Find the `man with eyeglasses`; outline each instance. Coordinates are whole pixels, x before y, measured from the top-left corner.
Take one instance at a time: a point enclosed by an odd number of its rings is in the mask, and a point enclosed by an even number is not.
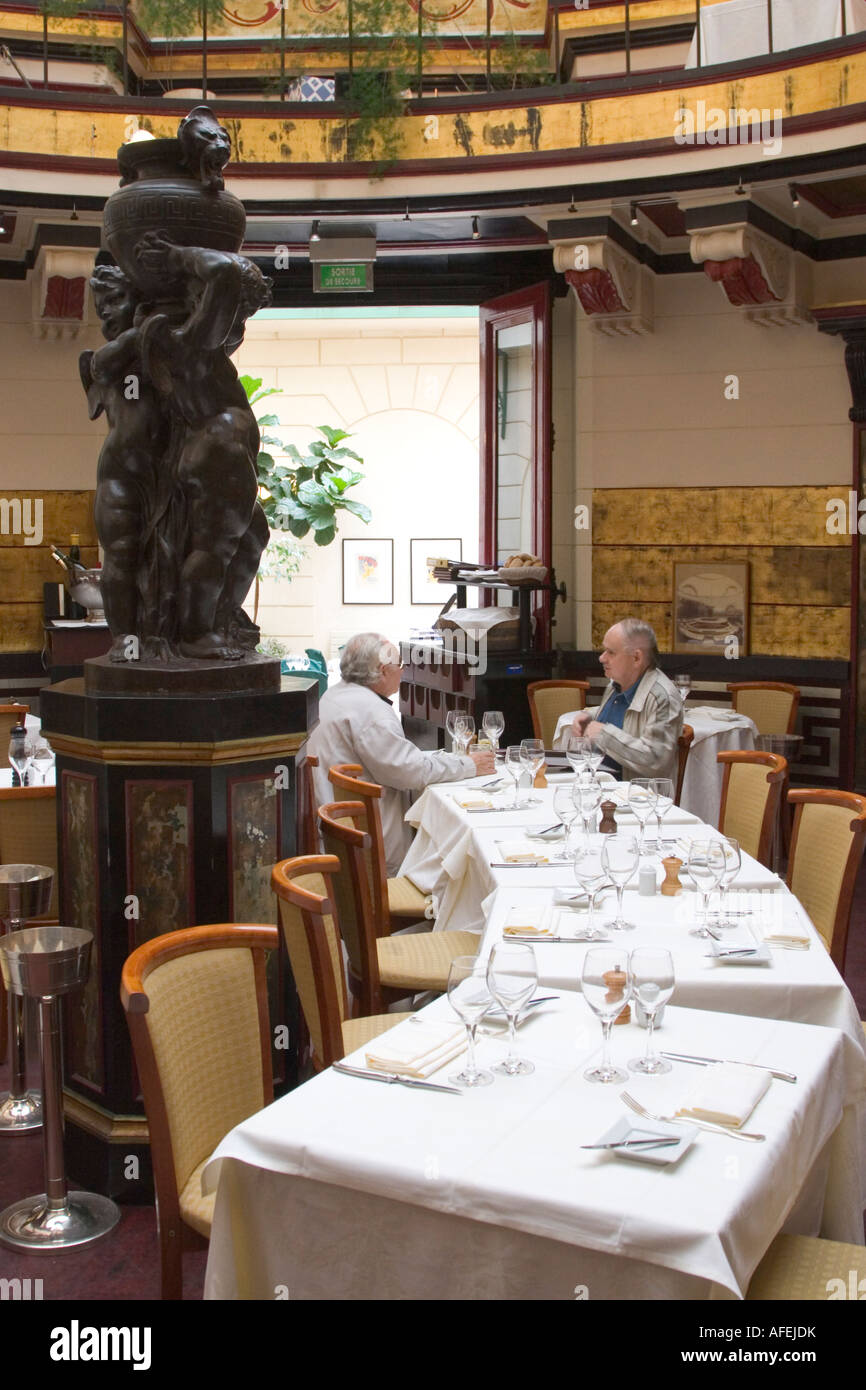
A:
[[[319,721],[308,742],[309,752],[318,758],[318,767],[313,770],[315,791],[319,806],[335,799],[328,777],[329,767],[343,763],[361,764],[363,778],[383,786],[380,804],[388,876],[394,876],[411,843],[411,833],[404,820],[412,792],[420,792],[429,784],[490,775],[494,770],[494,755],[486,750],[463,755],[418,749],[404,734],[400,717],[390,700],[399,688],[402,665],[398,648],[379,633],[362,633],[348,639],[340,658],[341,683],[327,689],[319,704]]]

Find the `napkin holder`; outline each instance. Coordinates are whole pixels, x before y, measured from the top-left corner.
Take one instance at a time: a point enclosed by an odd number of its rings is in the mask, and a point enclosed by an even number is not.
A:
[[[665,878],[661,885],[660,893],[665,896],[675,896],[684,890],[679,878],[679,872],[683,864],[682,860],[674,856],[670,856],[662,859],[661,863],[665,873]]]

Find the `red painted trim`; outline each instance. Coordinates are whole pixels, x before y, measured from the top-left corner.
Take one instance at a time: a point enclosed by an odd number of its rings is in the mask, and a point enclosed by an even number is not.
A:
[[[98,809],[98,777],[94,775],[68,769],[62,769],[60,803],[58,810],[58,848],[63,844],[62,826],[66,823],[67,793],[68,780],[91,783],[93,792],[91,803],[91,821],[88,845],[95,887],[95,901],[99,912],[100,904]],[[108,1073],[106,1053],[107,1045],[104,1011],[103,989],[101,982],[97,992],[99,1036],[103,1085],[98,1084],[73,1070],[69,1071],[69,1079],[91,1092],[104,1098],[107,1094],[106,1080]],[[102,921],[87,925],[85,929],[93,931],[94,940],[91,969],[100,972],[102,957]],[[62,879],[63,892],[62,905],[62,920],[68,922],[72,920],[69,899],[69,882],[64,868]],[[64,1036],[68,1038],[68,1023],[64,1021]]]

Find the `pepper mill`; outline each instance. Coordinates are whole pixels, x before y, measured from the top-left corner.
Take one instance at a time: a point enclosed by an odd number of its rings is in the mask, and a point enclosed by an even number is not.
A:
[[[614,813],[616,809],[616,803],[612,801],[605,801],[601,803],[602,818],[599,828],[599,833],[606,834],[613,834],[617,833],[617,825],[615,819]]]
[[[682,892],[682,885],[679,879],[679,871],[682,867],[684,861],[674,856],[662,858],[662,865],[666,876],[660,888],[661,895],[674,896]]]
[[[614,1003],[618,999],[623,997],[625,984],[627,977],[626,972],[614,969],[605,973],[602,977],[608,988],[605,1002]],[[629,1023],[631,1019],[631,1010],[629,1004],[625,1004],[621,1012],[614,1020],[614,1026]]]
[[[546,763],[543,763],[536,774],[532,785],[534,789],[543,789],[547,788],[548,784],[545,774]]]

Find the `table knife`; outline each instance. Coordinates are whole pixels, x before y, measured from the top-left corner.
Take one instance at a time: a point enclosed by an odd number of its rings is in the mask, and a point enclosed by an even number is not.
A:
[[[709,1065],[721,1062],[728,1062],[735,1065],[744,1065],[770,1071],[771,1075],[775,1078],[790,1083],[796,1083],[798,1077],[794,1074],[777,1070],[757,1064],[741,1062],[732,1062],[732,1059],[719,1059],[694,1055],[676,1054],[669,1052],[662,1052],[663,1056],[670,1059],[700,1065]]]
[[[681,1137],[659,1137],[653,1139],[631,1140],[579,1146],[585,1150],[610,1150],[635,1147],[640,1148],[661,1147],[678,1145],[681,1141]]]
[[[410,1087],[438,1091],[456,1095],[463,1095],[462,1091],[458,1088],[414,1078],[406,1077],[393,1073],[380,1073],[365,1069],[352,1067],[341,1062],[333,1063],[333,1070],[349,1075],[381,1082],[404,1085]]]

